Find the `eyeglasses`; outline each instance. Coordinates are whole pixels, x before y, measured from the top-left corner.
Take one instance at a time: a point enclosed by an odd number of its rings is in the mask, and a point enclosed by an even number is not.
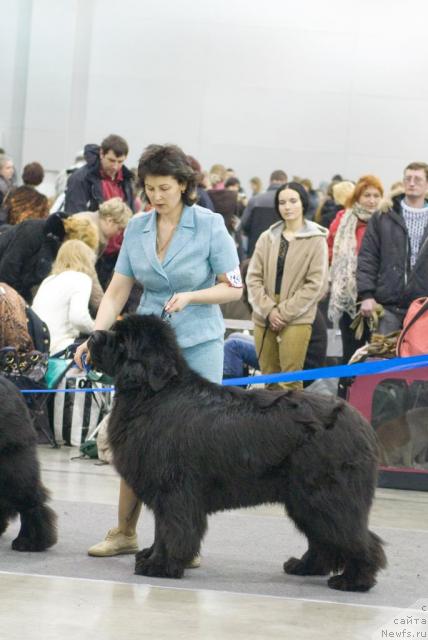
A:
[[[405,176],[403,181],[406,183],[410,183],[414,182],[416,184],[422,184],[426,181],[424,178],[417,176]]]

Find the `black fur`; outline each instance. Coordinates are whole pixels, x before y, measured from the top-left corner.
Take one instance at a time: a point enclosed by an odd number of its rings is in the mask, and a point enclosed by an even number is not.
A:
[[[284,572],[297,575],[333,575],[328,582],[330,587],[343,590],[366,591],[374,585],[377,572],[387,564],[381,540],[368,529],[368,516],[376,484],[378,452],[373,430],[357,411],[342,400],[300,392],[248,391],[214,384],[202,378],[188,367],[178,347],[172,328],[157,317],[131,315],[116,323],[111,332],[97,331],[90,340],[91,359],[96,367],[115,377],[117,393],[109,426],[109,436],[117,470],[140,499],[155,513],[155,538],[153,546],[137,553],[135,572],[142,575],[180,578],[186,566],[199,550],[207,525],[207,515],[218,511],[267,503],[282,503],[297,526],[308,538],[309,548],[301,559],[292,558],[284,563]]]
[[[0,536],[6,529],[10,520],[20,514],[21,526],[18,536],[12,543],[12,549],[19,551],[43,551],[57,542],[56,524],[56,516],[53,510],[46,505],[48,494],[40,479],[40,471],[36,453],[37,434],[33,427],[30,415],[21,393],[9,380],[0,376]]]

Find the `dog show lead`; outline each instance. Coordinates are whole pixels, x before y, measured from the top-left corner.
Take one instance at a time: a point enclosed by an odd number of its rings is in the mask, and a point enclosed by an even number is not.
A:
[[[188,365],[207,380],[220,383],[222,379],[224,324],[219,304],[238,300],[242,294],[238,254],[234,243],[227,230],[222,216],[195,204],[196,196],[196,176],[182,150],[174,145],[149,145],[144,151],[138,164],[138,176],[147,198],[153,208],[152,212],[135,216],[127,226],[112,280],[103,297],[95,322],[95,330],[109,330],[122,310],[136,281],[145,287],[136,313],[161,315],[164,307]],[[138,552],[136,527],[142,504],[122,478],[120,488],[117,527],[110,529],[105,539],[88,550],[89,555],[102,557]],[[82,354],[88,354],[88,346],[86,341],[77,349],[75,359],[78,366],[82,369]],[[195,557],[190,566],[199,566],[199,557]]]

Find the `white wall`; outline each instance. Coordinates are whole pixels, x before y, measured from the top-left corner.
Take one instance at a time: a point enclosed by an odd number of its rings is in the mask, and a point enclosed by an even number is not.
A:
[[[282,168],[291,174],[310,177],[316,182],[339,172],[352,179],[368,171],[379,175],[388,184],[400,177],[403,166],[411,160],[428,160],[428,86],[426,69],[428,60],[428,3],[424,0],[332,0],[323,3],[318,0],[149,0],[18,0],[13,8],[32,6],[22,148],[23,162],[38,159],[50,170],[62,169],[86,142],[97,142],[111,132],[122,134],[131,144],[130,165],[135,164],[143,147],[150,142],[176,142],[208,167],[216,161],[234,167],[244,183],[255,173],[266,181],[271,169]],[[13,120],[7,118],[8,97],[0,109],[0,144],[10,140]],[[10,47],[19,40],[16,26],[9,33]],[[10,58],[6,86],[13,92],[10,73],[13,68]],[[10,3],[0,0],[1,16]]]
[[[0,146],[5,149],[20,163],[21,159],[24,133],[23,129],[25,113],[28,72],[29,46],[31,27],[31,14],[32,4],[31,0],[17,0],[12,3],[1,0],[0,5],[0,140]]]

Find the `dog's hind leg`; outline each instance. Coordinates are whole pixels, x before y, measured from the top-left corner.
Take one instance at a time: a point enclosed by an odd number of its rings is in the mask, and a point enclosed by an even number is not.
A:
[[[331,573],[336,562],[336,556],[331,554],[329,549],[322,545],[309,541],[309,548],[300,559],[292,557],[285,562],[283,566],[284,572],[291,575],[298,575],[302,576],[309,575],[314,575],[325,576]]]
[[[199,551],[202,538],[206,530],[207,524],[206,514],[198,509],[198,505],[186,495],[177,494],[162,497],[162,503],[154,508],[155,522],[155,539],[152,553],[148,558],[146,549],[136,555],[135,573],[139,575],[174,578],[181,578],[186,568]]]
[[[387,565],[381,540],[367,529],[367,520],[371,497],[369,488],[366,496],[359,494],[353,500],[352,491],[350,496],[341,495],[341,485],[333,484],[326,489],[299,494],[299,486],[289,488],[286,498],[286,506],[288,513],[299,529],[310,541],[309,552],[299,561],[292,559],[284,565],[285,572],[301,575],[313,573],[318,569],[340,574],[329,578],[328,583],[330,588],[353,591],[367,591],[374,585],[377,572]]]
[[[370,531],[367,531],[367,542],[358,549],[351,548],[344,550],[343,555],[345,560],[343,573],[332,577],[327,581],[330,588],[346,591],[359,591],[363,592],[367,591],[376,584],[376,575],[379,570],[385,567],[387,563],[381,540],[377,535]]]

